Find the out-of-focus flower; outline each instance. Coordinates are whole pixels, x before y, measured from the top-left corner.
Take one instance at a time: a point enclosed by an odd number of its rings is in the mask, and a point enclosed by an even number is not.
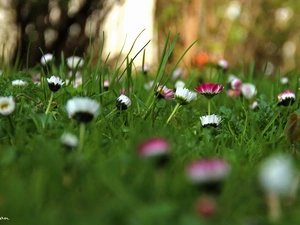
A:
[[[162,98],[169,99],[169,100],[173,99],[174,95],[174,91],[171,89],[170,89],[163,85],[157,84],[156,89],[155,87],[155,91],[158,95],[158,98]]]
[[[155,160],[155,164],[159,167],[164,167],[169,160],[169,157],[171,149],[171,145],[168,140],[158,137],[154,137],[156,138],[151,138],[145,141],[144,141],[137,146],[137,150],[138,154],[141,158],[153,159]]]
[[[282,77],[280,80],[281,84],[288,84],[289,80],[287,77]]]
[[[241,90],[237,90],[229,89],[227,91],[227,96],[235,98],[235,97],[239,96],[241,92],[239,91]]]
[[[179,78],[180,78],[184,77],[185,73],[186,72],[182,69],[180,68],[176,68],[178,69],[174,70],[173,75],[172,73],[171,79],[174,81],[178,79]]]
[[[26,81],[20,80],[13,80],[12,83],[13,86],[26,86],[28,83]]]
[[[109,80],[104,80],[103,85],[105,91],[106,89],[106,92],[109,88],[110,83]]]
[[[227,71],[229,68],[229,64],[227,60],[223,59],[222,59],[218,61],[217,66],[223,70],[223,71]]]
[[[211,126],[215,127],[219,126],[219,125],[222,121],[222,120],[221,116],[218,116],[214,114],[210,115],[202,116],[200,118],[201,123],[203,128],[207,126]]]
[[[248,99],[251,99],[257,92],[255,85],[254,85],[250,83],[243,83],[241,87],[241,92],[244,97]]]
[[[260,167],[259,174],[259,182],[265,192],[272,192],[281,195],[288,195],[291,189],[292,184],[295,176],[295,169],[293,161],[291,157],[287,155],[283,154],[278,154],[269,157],[263,161]]]
[[[178,87],[175,92],[174,97],[177,103],[179,103],[181,105],[185,105],[189,103],[197,97],[197,94],[194,92],[189,91],[189,89],[181,87]]]
[[[291,105],[295,102],[295,94],[289,90],[283,92],[278,95],[278,105],[286,106]]]
[[[64,133],[61,137],[61,142],[64,146],[72,148],[74,148],[78,146],[79,141],[77,136],[71,133],[68,132]]]
[[[150,69],[150,66],[147,64],[142,65],[144,66],[140,66],[139,65],[138,70],[144,74],[145,75],[147,75]]]
[[[81,68],[82,67],[84,63],[84,59],[78,56],[70,56],[72,57],[68,57],[66,60],[67,62],[67,66],[71,69]]]
[[[54,60],[54,56],[52,54],[48,53],[44,55],[43,55],[40,60],[41,64],[44,66],[48,64],[49,63]]]
[[[241,10],[241,3],[238,1],[231,1],[228,6],[225,13],[226,17],[231,20],[234,20],[238,18],[240,14]]]
[[[174,86],[175,86],[175,90],[176,89],[179,87],[183,87],[181,88],[185,87],[185,82],[181,81],[183,80],[180,80],[176,81],[176,82]]]
[[[205,218],[209,218],[213,216],[216,212],[217,210],[217,206],[216,202],[213,197],[206,195],[204,196],[202,196],[197,199],[195,206],[196,213],[200,216]]]
[[[241,90],[242,86],[243,85],[241,80],[239,78],[236,78],[232,79],[229,83],[231,89],[236,90]]]
[[[68,100],[66,106],[66,107],[69,117],[75,120],[79,123],[87,123],[89,122],[96,117],[99,113],[100,108],[100,104],[96,101],[92,99],[85,97],[75,97],[73,98]]]
[[[256,101],[253,101],[253,103],[249,105],[249,108],[252,109],[256,109],[258,106],[258,101],[254,100]]]
[[[152,138],[145,141],[138,145],[138,146],[137,150],[140,157],[145,157],[143,158],[150,157],[160,155],[168,154],[170,151],[170,145],[169,141],[163,138],[161,138],[155,137],[157,138]]]
[[[199,68],[200,68],[209,63],[210,58],[208,53],[203,51],[201,51],[197,53],[196,54],[193,60],[193,65]]]
[[[149,89],[150,91],[154,83],[154,81],[150,81],[144,84],[144,88],[149,91]]]
[[[4,97],[0,96],[0,114],[6,116],[12,114],[15,109],[15,102],[12,96],[6,97]]]
[[[226,160],[219,158],[205,158],[197,161],[193,162],[188,165],[187,170],[188,176],[191,181],[195,183],[207,183],[217,181],[223,181],[228,175],[230,170],[230,166]]]
[[[219,193],[221,188],[221,185],[225,179],[226,179],[229,174],[230,170],[230,166],[228,162],[225,160],[221,158],[206,158],[190,163],[187,167],[187,175],[189,179],[200,187],[204,188],[204,191],[208,192]]]
[[[117,98],[116,102],[116,106],[118,110],[125,110],[131,105],[131,101],[130,98],[123,94],[122,94]]]
[[[52,76],[49,78],[47,78],[48,84],[49,87],[52,92],[57,92],[65,82],[63,82],[61,78],[56,76]]]
[[[207,83],[203,83],[205,84],[200,84],[194,89],[198,92],[203,95],[207,98],[210,99],[221,92],[223,90],[224,86],[217,84]]]

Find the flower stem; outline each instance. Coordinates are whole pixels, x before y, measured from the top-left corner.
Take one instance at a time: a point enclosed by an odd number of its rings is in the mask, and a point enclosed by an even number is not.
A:
[[[7,116],[8,119],[11,132],[12,135],[14,135],[14,130],[15,132],[14,127],[14,126],[10,115]]]
[[[210,115],[211,103],[211,99],[208,99],[208,115]]]
[[[166,126],[170,121],[172,117],[173,117],[180,107],[181,106],[178,102],[170,116],[169,117],[166,123]]]
[[[85,131],[85,123],[81,122],[79,126],[80,126],[79,141],[79,152],[81,152],[83,148],[84,141]]]
[[[53,98],[54,94],[54,92],[51,92],[51,96],[46,110],[45,114],[48,114],[49,113]]]
[[[272,192],[268,193],[267,194],[267,198],[269,209],[269,219],[273,222],[275,222],[279,220],[281,216],[281,213],[280,200],[277,194]]]

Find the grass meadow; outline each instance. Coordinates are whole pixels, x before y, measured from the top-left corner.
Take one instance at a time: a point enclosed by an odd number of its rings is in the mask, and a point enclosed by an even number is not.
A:
[[[127,58],[118,66],[111,68],[101,61],[94,65],[87,55],[82,61],[70,70],[62,53],[61,58],[44,65],[37,63],[36,67],[21,69],[17,66],[4,67],[0,79],[0,96],[13,96],[15,107],[10,115],[0,115],[0,220],[4,224],[93,224],[164,225],[168,224],[189,225],[209,224],[232,225],[300,224],[300,201],[297,197],[299,165],[299,155],[293,156],[293,145],[284,134],[290,113],[300,112],[298,99],[299,73],[298,69],[282,74],[279,70],[273,76],[267,76],[264,70],[255,70],[255,62],[247,67],[241,65],[225,71],[221,68],[210,65],[202,69],[193,69],[183,78],[174,79],[173,74],[178,68],[180,60],[173,66],[168,65],[168,60],[177,42],[167,38],[158,66],[145,69],[145,65],[135,65],[134,59]],[[287,156],[293,165],[293,181],[289,191],[280,192],[265,190],[262,186],[259,178],[262,162],[277,154]],[[198,187],[203,183],[191,180],[187,174],[187,167],[193,160],[221,158],[227,161],[230,167],[228,174],[218,181],[221,187],[217,194]],[[99,112],[87,123],[78,123],[77,119],[71,118],[66,107],[68,100],[80,96],[95,100],[100,106]],[[156,84],[161,84],[173,90],[178,79],[184,80],[184,87],[197,94],[197,98],[180,107],[166,123],[177,104],[176,100],[161,97]],[[158,163],[157,157],[141,157],[138,153],[138,145],[152,138],[161,138],[169,143],[168,159],[162,164]],[[229,78],[232,74],[243,82],[255,85],[256,93],[248,98],[241,94],[235,97],[228,96]],[[210,100],[194,90],[200,83],[211,83],[223,85],[224,89]],[[209,100],[211,114],[221,115],[222,120],[218,126],[202,126],[200,117],[207,115]],[[278,95],[287,90],[295,93],[296,101],[286,106],[278,105]],[[52,93],[46,80],[53,75],[59,76],[64,83],[58,91]],[[131,105],[121,110],[116,108],[116,100],[123,93],[131,100]],[[73,147],[62,143],[62,135],[68,132],[78,138]],[[271,175],[280,183],[287,174],[275,174]],[[12,81],[23,80],[27,85],[12,85]],[[288,77],[288,83],[281,83],[281,77]],[[255,101],[259,104],[256,108],[248,108]],[[53,93],[53,97],[47,113],[48,103]],[[109,86],[104,85],[105,80],[109,80]],[[210,172],[206,178],[210,181]],[[103,57],[100,51],[99,59]]]

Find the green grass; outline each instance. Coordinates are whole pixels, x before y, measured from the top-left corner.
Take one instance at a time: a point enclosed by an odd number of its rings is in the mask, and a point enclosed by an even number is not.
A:
[[[9,224],[113,224],[148,225],[184,224],[188,225],[209,224],[270,224],[265,196],[259,186],[257,178],[259,166],[262,160],[277,152],[292,154],[292,146],[283,135],[289,114],[298,110],[298,100],[290,107],[277,107],[277,95],[287,89],[295,91],[297,100],[299,71],[295,70],[286,74],[290,79],[289,86],[281,85],[278,77],[270,78],[264,76],[263,71],[255,71],[253,64],[247,72],[232,69],[228,72],[224,73],[213,68],[202,71],[191,71],[192,76],[186,81],[190,90],[199,85],[199,80],[226,85],[229,73],[233,73],[242,78],[243,82],[250,82],[256,85],[258,91],[255,97],[250,100],[240,97],[233,99],[226,95],[226,88],[212,99],[211,112],[222,116],[223,120],[219,127],[201,127],[199,117],[207,113],[207,99],[199,93],[197,99],[186,106],[182,106],[170,123],[165,125],[166,121],[176,106],[176,102],[155,98],[153,85],[151,90],[144,89],[144,83],[152,79],[173,88],[175,83],[170,80],[170,76],[176,67],[166,70],[167,61],[178,40],[170,41],[168,37],[157,71],[152,71],[146,76],[136,69],[133,60],[127,58],[123,65],[112,70],[105,63],[99,62],[95,67],[87,63],[80,70],[83,77],[83,85],[77,88],[67,83],[55,94],[53,100],[57,105],[51,108],[51,114],[45,115],[50,93],[46,79],[52,75],[58,75],[65,80],[68,73],[65,63],[44,69],[40,65],[23,73],[9,68],[0,78],[0,96],[15,96],[16,100],[16,109],[10,117],[14,128],[10,127],[8,116],[0,116],[0,216],[10,218]],[[222,194],[215,196],[218,209],[215,215],[208,219],[200,217],[195,211],[194,205],[199,196],[204,195],[187,179],[185,168],[189,162],[205,157],[223,157],[231,164],[231,173],[224,183]],[[75,147],[71,152],[61,145],[60,138],[64,132],[70,132],[79,136],[79,125],[69,118],[65,107],[67,100],[75,96],[84,96],[97,100],[101,105],[101,114],[87,125],[82,153]],[[172,143],[171,160],[165,168],[157,169],[152,161],[139,158],[135,149],[140,142],[152,137],[164,137]],[[297,198],[292,205],[286,205],[283,197],[282,202],[282,217],[276,224],[296,224],[300,219],[300,202]],[[115,107],[115,101],[124,87],[133,104],[127,110],[107,116]],[[29,84],[24,87],[11,86],[11,81],[16,79],[26,80]],[[34,73],[41,73],[42,85],[35,85],[30,76]],[[111,82],[108,92],[103,89],[103,80],[111,78],[119,82]],[[259,109],[251,110],[247,107],[255,98],[259,103]],[[299,158],[295,157],[295,162],[299,166]],[[77,68],[72,74],[74,79]]]

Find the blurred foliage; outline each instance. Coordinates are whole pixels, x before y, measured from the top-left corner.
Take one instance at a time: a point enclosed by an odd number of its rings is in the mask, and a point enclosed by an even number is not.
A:
[[[195,0],[203,3],[199,23],[189,29],[199,29],[200,40],[197,44],[197,49],[209,52],[214,59],[225,58],[233,65],[243,63],[248,66],[252,61],[256,61],[256,67],[261,70],[268,61],[270,74],[276,74],[276,68],[287,71],[294,68],[299,60],[299,50],[300,10],[300,3],[292,0],[283,1],[277,0],[272,1],[264,0],[226,0],[222,1],[214,0],[209,1]],[[88,49],[92,46],[95,53],[101,49],[101,22],[105,16],[104,6],[109,1],[101,0],[52,0],[46,1],[38,0],[16,1],[17,22],[20,26],[20,33],[19,53],[16,53],[16,59],[20,58],[23,67],[27,60],[30,67],[35,66],[43,53],[52,52],[59,60],[62,50],[66,57],[75,54],[79,55],[88,54],[94,57]],[[182,27],[185,22],[183,15],[190,1],[178,0],[157,0],[156,9],[156,26],[158,34],[158,47],[161,51],[168,31],[172,39],[180,32],[181,37],[170,59],[171,63],[177,60],[184,50],[184,37]],[[91,35],[86,34],[91,21],[93,22]],[[72,13],[69,12],[72,7],[78,8]]]
[[[202,10],[201,21],[194,25],[200,27],[199,37],[202,39],[198,42],[198,49],[209,52],[214,57],[219,58],[223,57],[229,61],[232,66],[242,62],[248,65],[254,60],[257,67],[261,70],[266,62],[272,63],[273,67],[291,71],[296,65],[300,55],[296,52],[299,47],[299,33],[300,29],[299,16],[300,8],[298,2],[292,0],[284,1],[277,0],[273,1],[263,0],[236,1],[228,0],[222,1],[212,0],[210,1],[204,1],[204,6]],[[157,9],[157,23],[159,33],[163,34],[161,37],[162,42],[166,32],[170,31],[174,33],[181,32],[182,20],[182,13],[179,13],[189,1],[175,0],[158,0]],[[178,50],[178,54],[182,54],[182,50]],[[271,73],[275,74],[275,69]]]

